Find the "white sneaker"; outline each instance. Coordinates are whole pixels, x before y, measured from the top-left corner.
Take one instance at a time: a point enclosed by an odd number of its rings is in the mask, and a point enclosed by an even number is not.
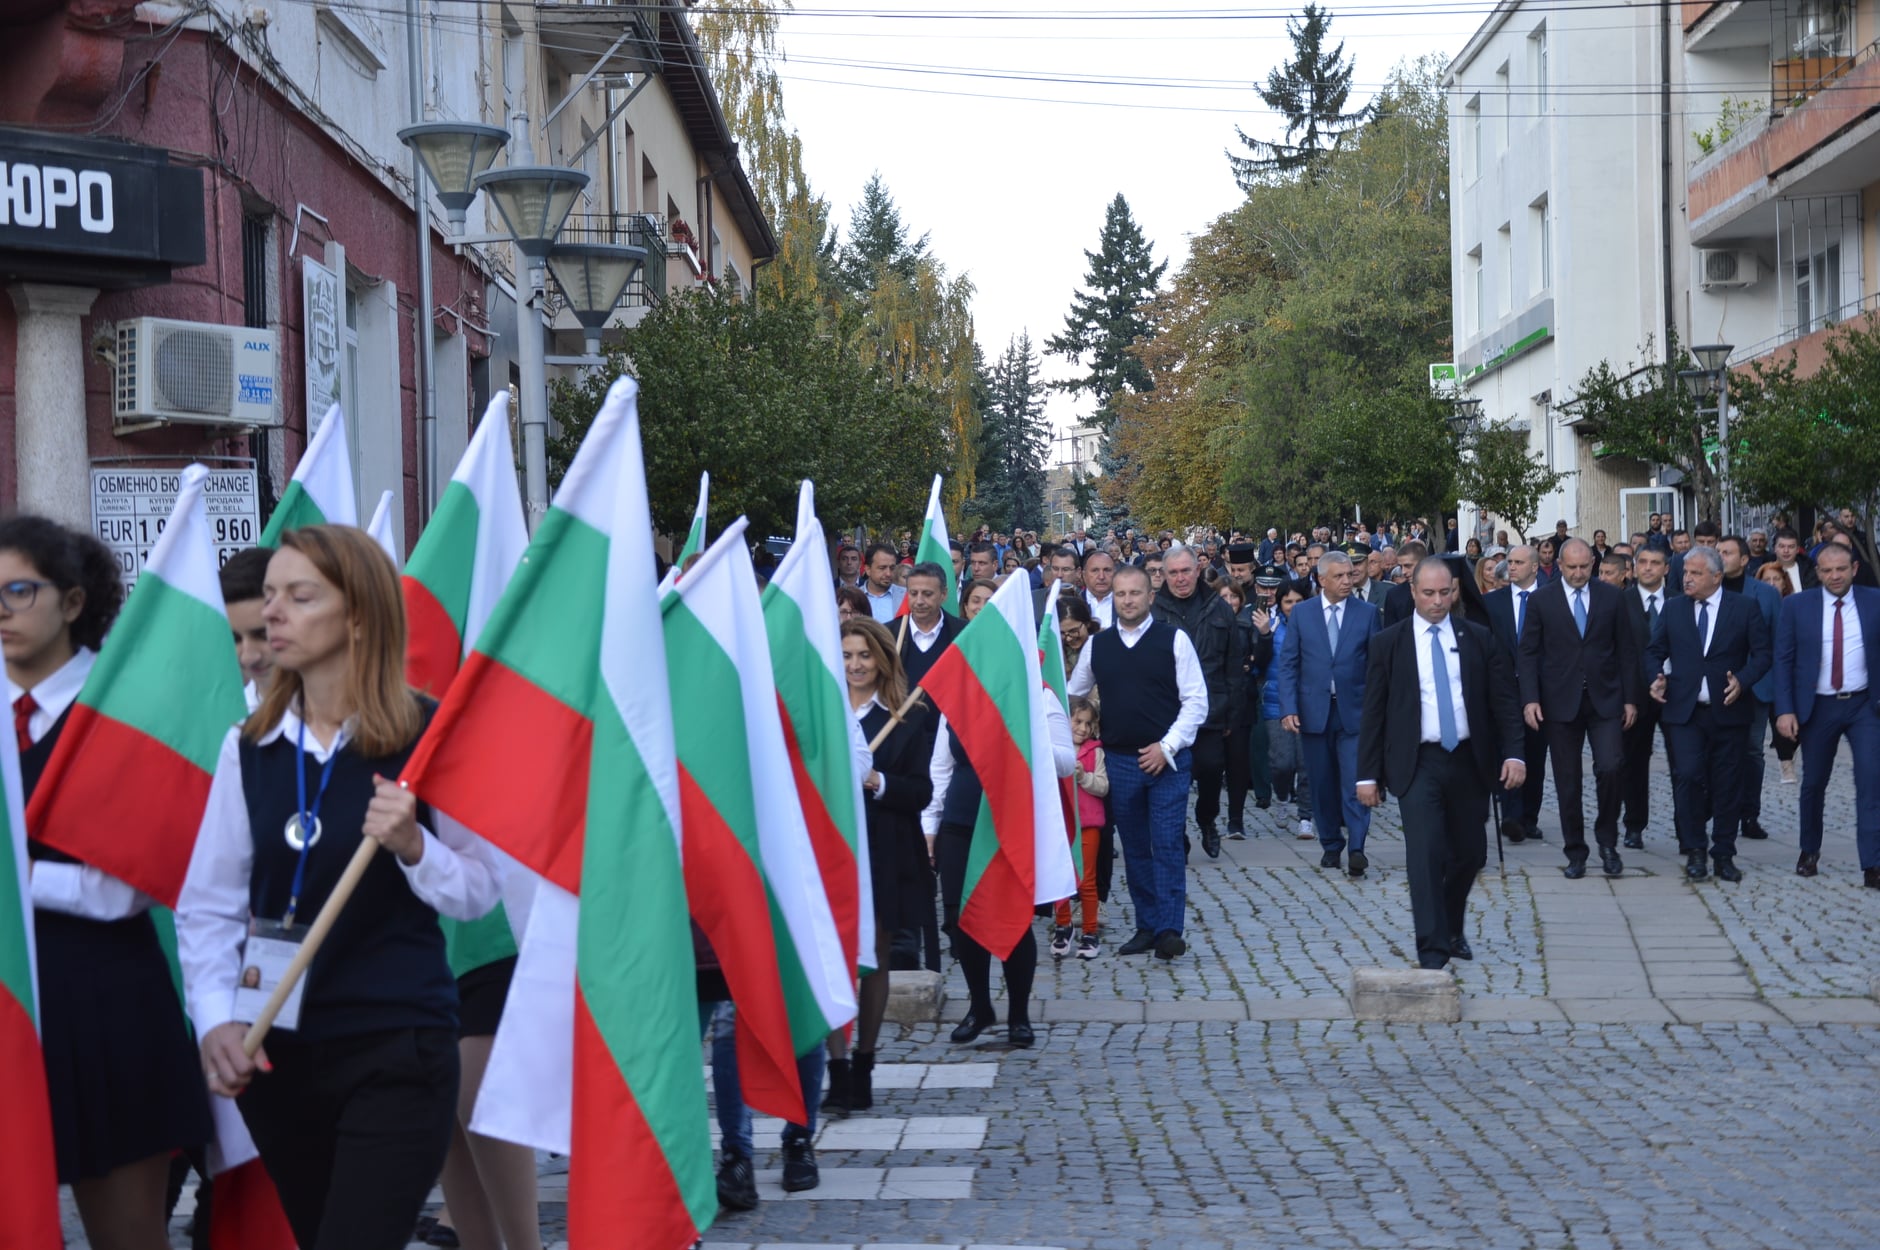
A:
[[[1087,960],[1097,958],[1100,954],[1098,939],[1095,934],[1085,934],[1080,937],[1076,954],[1078,958]]]
[[[1055,928],[1051,948],[1054,957],[1061,959],[1071,954],[1073,947],[1072,929],[1067,926]]]
[[[1798,784],[1794,761],[1780,761],[1781,784]]]
[[[1298,840],[1312,840],[1316,838],[1316,834],[1313,821],[1309,819],[1300,820],[1297,836]]]

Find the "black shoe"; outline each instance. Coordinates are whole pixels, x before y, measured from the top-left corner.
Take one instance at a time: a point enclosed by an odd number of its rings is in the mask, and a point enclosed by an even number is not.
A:
[[[1170,961],[1184,953],[1187,948],[1183,936],[1173,931],[1164,931],[1155,939],[1155,955],[1165,961]]]
[[[1142,954],[1151,950],[1155,944],[1155,936],[1152,932],[1145,929],[1137,929],[1131,939],[1122,945],[1117,952],[1119,956],[1130,956]]]
[[[1449,963],[1449,956],[1441,953],[1427,953],[1419,956],[1419,968],[1426,970],[1442,970]]]
[[[1225,836],[1227,840],[1240,841],[1246,840],[1247,836],[1243,827],[1230,826],[1227,831]]]
[[[1815,877],[1818,873],[1819,853],[1804,852],[1799,855],[1795,872],[1799,877]]]
[[[855,1106],[853,1095],[852,1060],[846,1059],[832,1059],[827,1062],[828,1086],[821,1103],[822,1112],[826,1118],[845,1118]]]
[[[1511,820],[1503,820],[1501,827],[1502,839],[1511,844],[1520,844],[1526,840],[1526,832],[1524,827],[1520,822]]]
[[[1751,817],[1743,822],[1740,836],[1746,839],[1755,840],[1767,840],[1770,835],[1760,824],[1759,820]]]
[[[1743,873],[1736,865],[1732,856],[1713,856],[1714,874],[1721,880],[1733,883],[1741,882],[1743,878]]]
[[[875,1065],[875,1055],[871,1052],[857,1052],[852,1053],[850,1080],[850,1108],[856,1111],[865,1111],[873,1108],[872,1085],[872,1075]]]
[[[1708,876],[1708,868],[1704,851],[1687,853],[1685,874],[1688,880],[1695,882],[1706,880]]]
[[[720,1206],[730,1211],[747,1211],[755,1208],[759,1201],[751,1160],[741,1155],[724,1152],[716,1179],[717,1196]]]
[[[424,1240],[426,1245],[447,1250],[454,1250],[462,1246],[460,1236],[453,1226],[439,1224],[434,1225]]]
[[[1256,796],[1255,803],[1256,808],[1260,810],[1266,810],[1270,808],[1271,804],[1271,797],[1260,797]]]
[[[1623,835],[1622,844],[1626,849],[1643,850],[1644,846],[1642,832],[1628,832]]]
[[[1007,1031],[1008,1044],[1014,1048],[1024,1049],[1033,1047],[1035,1043],[1035,1033],[1033,1027],[1028,1023],[1011,1023]]]
[[[781,1186],[786,1192],[799,1192],[814,1189],[819,1185],[820,1177],[812,1145],[807,1141],[786,1141],[782,1146],[783,1162]]]
[[[1537,825],[1531,822],[1524,825],[1524,833],[1527,840],[1531,841],[1540,842],[1544,840],[1541,832]]]
[[[1201,838],[1204,851],[1209,858],[1219,858],[1221,851],[1221,838],[1214,826],[1212,824],[1201,827]]]
[[[1880,889],[1880,867],[1865,868],[1863,884],[1865,888]]]
[[[1342,861],[1342,852],[1334,850],[1328,850],[1321,855],[1320,868],[1340,869]]]
[[[950,1039],[953,1044],[964,1044],[975,1040],[986,1029],[997,1023],[996,1018],[989,1016],[983,1018],[970,1011],[950,1035]]]
[[[1602,871],[1609,877],[1618,877],[1623,875],[1624,869],[1623,861],[1615,848],[1611,847],[1601,847]]]
[[[1368,865],[1368,857],[1361,851],[1354,850],[1349,853],[1347,864],[1348,875],[1354,879],[1363,877]]]
[[[1452,937],[1449,952],[1452,958],[1473,961],[1473,954],[1472,949],[1463,935],[1457,934]]]
[[[1564,870],[1565,878],[1576,880],[1584,878],[1586,874],[1586,864],[1584,859],[1569,860]]]

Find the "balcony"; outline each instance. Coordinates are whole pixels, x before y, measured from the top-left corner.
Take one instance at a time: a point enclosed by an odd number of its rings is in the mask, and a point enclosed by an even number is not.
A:
[[[659,73],[661,61],[649,8],[645,3],[613,3],[608,0],[541,0],[533,6],[544,54],[572,77],[591,73],[612,76]]]
[[[667,245],[663,223],[654,215],[630,213],[572,213],[566,220],[558,241],[566,243],[594,243],[631,245],[646,248],[646,258],[638,275],[628,284],[620,308],[653,307],[662,300],[667,290]],[[549,307],[552,314],[560,311],[562,298],[550,283]]]

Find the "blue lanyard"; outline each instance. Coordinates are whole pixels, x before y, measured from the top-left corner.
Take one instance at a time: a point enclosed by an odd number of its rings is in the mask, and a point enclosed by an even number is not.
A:
[[[306,727],[303,719],[299,726],[296,743],[297,815],[302,843],[290,891],[289,901],[282,922],[283,929],[291,929],[302,889],[310,850],[315,840],[319,810],[328,786],[340,748],[337,739],[322,769],[319,784],[312,803],[308,805],[305,760],[305,741]]]

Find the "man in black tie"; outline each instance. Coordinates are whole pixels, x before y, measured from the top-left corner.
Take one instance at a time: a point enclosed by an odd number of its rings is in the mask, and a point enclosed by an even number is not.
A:
[[[1473,959],[1464,931],[1468,894],[1486,858],[1486,825],[1491,790],[1518,787],[1524,779],[1523,743],[1513,663],[1489,630],[1451,612],[1459,590],[1454,574],[1440,558],[1425,558],[1411,575],[1414,616],[1376,635],[1370,646],[1359,741],[1357,797],[1369,807],[1381,802],[1380,780],[1399,801],[1420,968],[1440,969],[1452,958]]]
[[[1508,584],[1483,597],[1494,636],[1519,670],[1520,664],[1520,641],[1525,631],[1532,597],[1540,590],[1538,554],[1532,546],[1518,544],[1507,553]],[[1543,800],[1547,753],[1545,736],[1536,729],[1524,730],[1525,781],[1520,789],[1509,793],[1503,800],[1502,836],[1510,843],[1542,840],[1538,817]]]
[[[1591,740],[1597,802],[1594,825],[1605,875],[1613,878],[1624,873],[1617,847],[1624,731],[1635,722],[1641,687],[1637,639],[1625,614],[1622,592],[1593,578],[1594,558],[1590,544],[1572,537],[1562,544],[1556,557],[1559,579],[1539,589],[1530,602],[1517,668],[1526,726],[1546,736],[1553,769],[1569,879],[1584,878],[1588,856],[1582,790],[1582,752]]]
[[[1660,721],[1660,705],[1654,698],[1641,700],[1636,718],[1623,735],[1622,811],[1623,845],[1630,849],[1643,849],[1643,832],[1649,824],[1650,762]],[[1633,555],[1634,584],[1627,593],[1628,614],[1641,657],[1649,646],[1664,607],[1680,595],[1666,580],[1668,557],[1664,551],[1654,546],[1642,546]]]

